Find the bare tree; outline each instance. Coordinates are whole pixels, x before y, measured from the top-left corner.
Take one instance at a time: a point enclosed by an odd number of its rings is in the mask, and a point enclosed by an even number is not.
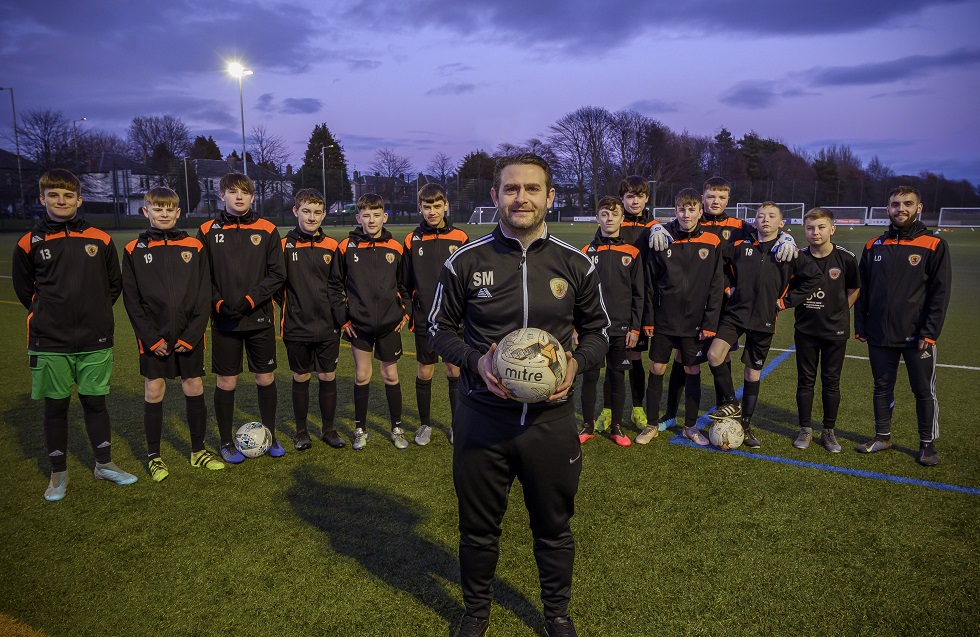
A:
[[[168,154],[174,157],[186,157],[191,147],[192,138],[190,129],[181,119],[168,114],[161,116],[137,116],[133,118],[128,129],[127,134],[131,152],[135,158],[145,162],[154,155],[155,150],[159,154],[158,146],[163,148]]]
[[[643,175],[650,171],[646,169],[643,149],[644,127],[648,118],[633,109],[614,113],[611,117],[609,129],[609,143],[612,155],[611,160],[615,163],[616,175],[619,179],[638,174]]]
[[[394,203],[395,191],[394,183],[396,178],[403,181],[405,175],[412,171],[412,165],[409,159],[396,153],[391,147],[384,147],[377,150],[369,167],[373,171],[389,185],[388,194],[389,197]]]
[[[279,177],[279,167],[287,162],[290,156],[286,142],[280,135],[270,133],[264,125],[252,126],[248,141],[248,154],[258,166],[255,178],[256,190],[260,202],[260,206],[264,205],[266,197],[277,191],[281,181]]]
[[[453,173],[455,164],[450,156],[440,151],[430,160],[426,167],[426,171],[431,173],[438,178],[439,182],[445,187],[449,178]]]
[[[50,109],[29,109],[21,118],[19,133],[21,147],[24,154],[46,169],[61,166],[70,166],[73,162],[74,154],[71,123],[63,112]]]
[[[583,209],[587,208],[585,200],[586,185],[590,186],[594,201],[593,206],[597,203],[603,189],[603,179],[604,167],[607,161],[607,135],[611,119],[609,112],[604,108],[587,106],[565,115],[549,128],[550,132],[548,141],[555,153],[564,174],[572,178],[576,183],[579,196],[579,204]]]
[[[83,134],[79,130],[78,141],[79,155],[85,165],[95,165],[104,153],[126,154],[128,150],[127,141],[116,134],[97,129],[87,131]]]

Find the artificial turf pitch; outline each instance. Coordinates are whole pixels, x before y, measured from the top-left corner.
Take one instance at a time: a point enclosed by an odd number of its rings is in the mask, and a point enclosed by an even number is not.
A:
[[[318,441],[309,452],[293,452],[290,375],[284,365],[278,372],[280,436],[289,453],[279,461],[264,457],[216,473],[191,468],[181,392],[176,382],[167,387],[163,454],[172,474],[162,484],[151,481],[143,462],[142,387],[132,331],[121,302],[116,304],[115,372],[109,401],[115,462],[141,479],[127,488],[92,479],[92,456],[75,399],[70,414],[68,496],[56,504],[42,500],[49,470],[41,428],[42,404],[31,400],[24,331],[26,312],[15,299],[8,278],[0,281],[0,314],[3,374],[0,378],[0,529],[8,547],[0,553],[0,635],[287,635],[447,635],[462,612],[456,552],[456,505],[452,482],[445,378],[438,369],[432,389],[435,431],[431,445],[398,451],[387,441],[387,409],[379,374],[372,379],[371,441],[364,452],[332,449]],[[577,552],[571,612],[581,635],[977,635],[980,616],[980,445],[977,392],[980,358],[972,322],[980,313],[980,233],[961,229],[948,233],[954,268],[953,297],[938,353],[939,375],[941,465],[927,470],[913,460],[918,447],[913,402],[904,372],[900,372],[894,423],[895,450],[865,457],[853,448],[873,434],[868,361],[849,357],[844,368],[838,436],[844,452],[829,455],[816,440],[806,451],[796,450],[795,364],[791,354],[764,379],[755,424],[763,446],[755,452],[712,452],[682,444],[667,431],[649,445],[622,449],[600,436],[587,444],[574,525]],[[490,635],[543,635],[537,578],[519,485],[515,485],[505,522]],[[351,433],[353,367],[348,348],[341,348],[338,425],[346,439]],[[412,433],[418,424],[414,390],[415,358],[409,355],[400,361],[406,428]],[[238,386],[236,421],[257,420],[255,388],[246,373]],[[881,228],[840,228],[834,239],[857,252]],[[552,224],[554,233],[577,246],[589,242],[594,224]],[[17,234],[0,235],[0,274],[7,275]],[[773,348],[788,349],[792,342],[792,312],[780,320]],[[704,408],[710,407],[710,375],[703,371]],[[866,346],[851,340],[848,355],[866,356]],[[119,250],[134,233],[119,232],[114,237]],[[214,376],[204,380],[210,412]],[[218,443],[211,413],[208,446]],[[491,226],[464,226],[474,236]],[[398,239],[412,227],[392,226]],[[318,430],[314,397],[310,424]]]

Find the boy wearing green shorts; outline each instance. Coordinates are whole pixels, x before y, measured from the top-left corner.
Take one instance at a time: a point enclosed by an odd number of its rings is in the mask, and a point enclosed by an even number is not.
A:
[[[67,418],[72,386],[76,384],[88,435],[96,460],[94,474],[97,479],[128,485],[138,481],[135,476],[119,469],[111,460],[111,432],[105,397],[108,393],[113,361],[113,305],[121,293],[121,276],[118,255],[110,236],[79,217],[77,213],[82,202],[80,182],[70,171],[56,168],[43,174],[39,182],[40,200],[47,212],[31,231],[22,236],[14,250],[12,268],[13,285],[18,298],[29,312],[27,323],[29,360],[32,373],[32,398],[44,400],[43,426],[52,472],[44,497],[50,502],[65,498],[67,483]]]

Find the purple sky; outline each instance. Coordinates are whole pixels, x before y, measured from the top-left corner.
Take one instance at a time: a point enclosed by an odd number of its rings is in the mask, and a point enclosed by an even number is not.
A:
[[[421,169],[440,150],[457,160],[470,151],[546,135],[548,126],[565,113],[586,105],[635,109],[677,130],[712,136],[724,125],[738,137],[750,131],[813,151],[832,143],[847,143],[865,162],[876,154],[897,173],[928,170],[980,184],[980,43],[980,2],[930,0],[790,1],[569,0],[563,3],[534,0],[397,0],[257,2],[118,1],[82,3],[59,0],[12,0],[0,5],[0,85],[15,88],[18,110],[54,107],[72,119],[89,118],[83,125],[123,134],[132,116],[169,113],[183,118],[196,134],[213,135],[224,154],[241,145],[237,83],[224,72],[227,60],[238,59],[255,73],[244,81],[246,127],[261,124],[288,141],[294,164],[299,164],[313,126],[324,121],[342,142],[352,169],[366,170],[377,147],[392,146]],[[9,95],[0,92],[0,125],[10,127]]]

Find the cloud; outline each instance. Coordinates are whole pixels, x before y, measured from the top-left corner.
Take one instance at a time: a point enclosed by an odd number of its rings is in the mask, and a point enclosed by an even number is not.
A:
[[[476,85],[471,83],[454,83],[450,82],[429,90],[426,93],[426,95],[458,95],[471,92],[476,89]]]
[[[721,96],[721,101],[729,105],[749,109],[762,109],[767,108],[775,104],[778,99],[785,98],[801,97],[814,94],[800,87],[789,85],[777,80],[745,80],[734,85]]]
[[[472,66],[457,62],[458,63],[452,63],[440,65],[436,69],[437,73],[444,76],[449,76],[474,70]]]
[[[857,86],[887,83],[922,77],[937,71],[960,68],[980,64],[980,49],[962,48],[938,55],[915,55],[887,61],[848,66],[818,67],[804,72],[813,86]]]
[[[635,110],[646,115],[653,115],[678,112],[679,108],[679,104],[675,102],[668,102],[664,100],[654,99],[644,99],[633,102],[626,107],[629,110]]]
[[[323,106],[322,100],[314,98],[286,98],[283,102],[280,112],[288,114],[310,114],[319,112]]]
[[[874,94],[869,97],[875,99],[880,98],[903,97],[911,97],[930,94],[931,91],[924,89],[906,89],[908,90],[888,91]]]
[[[264,112],[271,112],[274,110],[273,99],[273,95],[270,93],[266,93],[259,96],[254,107],[257,110]]]
[[[374,60],[364,59],[346,59],[345,61],[349,70],[354,71],[368,71],[373,70],[381,66],[382,62]]]
[[[482,3],[453,0],[361,0],[348,6],[343,18],[378,29],[410,31],[434,27],[442,28],[475,40],[489,34],[504,41],[504,35],[520,35],[522,44],[529,43],[540,51],[580,55],[607,50],[619,43],[644,35],[659,33],[675,34],[679,28],[697,36],[722,32],[733,36],[756,35],[819,35],[860,32],[888,24],[900,18],[906,20],[927,8],[938,5],[962,4],[962,0],[869,0],[859,3],[848,0],[826,0],[822,2],[788,3],[783,0],[754,0],[750,2],[732,2],[728,0],[702,0],[698,2],[677,2],[673,0],[635,0],[629,4],[628,15],[620,10],[611,10],[608,3],[591,0],[567,0],[559,7],[547,0],[499,0]]]

